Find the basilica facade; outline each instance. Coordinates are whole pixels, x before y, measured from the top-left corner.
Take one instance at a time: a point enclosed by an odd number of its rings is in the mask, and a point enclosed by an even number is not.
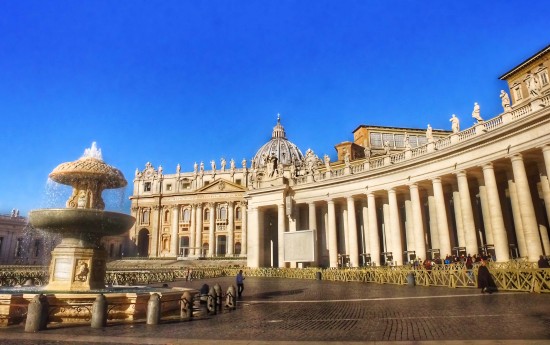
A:
[[[179,165],[174,173],[165,173],[161,166],[155,167],[148,163],[143,170],[136,170],[130,208],[137,221],[128,234],[138,256],[158,258],[246,257],[248,267],[301,267],[306,265],[328,267],[392,264],[401,265],[411,260],[465,254],[489,254],[498,262],[520,257],[536,262],[540,255],[550,255],[549,227],[550,203],[550,87],[548,73],[550,66],[550,45],[501,76],[508,84],[510,93],[501,90],[502,110],[500,114],[483,114],[475,105],[470,119],[461,122],[453,115],[450,120],[452,130],[412,129],[360,125],[354,132],[354,141],[337,144],[338,160],[331,163],[329,156],[319,157],[310,149],[303,153],[289,140],[279,118],[273,130],[271,140],[261,147],[251,161],[225,161],[194,164],[193,171],[182,172]],[[312,237],[303,243],[313,255],[303,262],[290,256],[292,233],[311,231]]]

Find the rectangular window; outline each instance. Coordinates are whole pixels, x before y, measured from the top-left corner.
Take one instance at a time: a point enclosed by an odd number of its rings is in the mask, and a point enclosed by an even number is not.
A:
[[[393,134],[389,133],[384,133],[382,136],[383,143],[384,145],[387,141],[388,143],[390,148],[391,148],[395,147],[394,138],[393,139]]]
[[[539,71],[538,75],[542,85],[543,86],[547,85],[549,82],[548,73],[547,75],[547,70],[544,70],[540,72]]]
[[[415,135],[411,135],[410,137],[409,135],[409,140],[411,147],[417,147],[419,146],[418,141],[418,137]]]
[[[166,187],[167,192],[168,191],[172,191],[172,184],[167,184]]]
[[[144,185],[144,192],[150,192],[151,190],[151,182],[145,182]]]
[[[426,144],[427,144],[427,138],[425,137],[417,137],[418,141],[418,146],[422,146]]]
[[[522,98],[521,86],[518,86],[514,88],[514,91],[516,100],[521,100]]]
[[[241,179],[236,179],[236,184],[240,184],[239,185],[241,184]]]
[[[383,145],[381,133],[377,133],[371,132],[370,135],[370,143],[371,147],[381,148]]]
[[[395,147],[400,148],[404,148],[404,140],[405,136],[402,134],[395,134],[394,137],[395,143]]]

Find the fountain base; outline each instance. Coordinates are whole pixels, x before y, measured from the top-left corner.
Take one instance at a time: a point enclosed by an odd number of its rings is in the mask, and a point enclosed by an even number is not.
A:
[[[46,288],[47,290],[70,291],[88,291],[96,289],[105,289],[106,253],[104,249],[89,248],[74,246],[65,246],[59,245],[51,253],[52,259],[51,259],[49,283]]]

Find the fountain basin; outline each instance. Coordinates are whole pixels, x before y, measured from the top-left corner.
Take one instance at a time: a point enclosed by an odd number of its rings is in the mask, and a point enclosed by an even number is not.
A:
[[[29,212],[29,222],[33,227],[69,237],[82,234],[88,234],[101,237],[106,236],[114,236],[122,234],[131,228],[135,222],[135,218],[129,215],[120,213],[93,209],[63,208],[61,209],[43,209],[33,210]]]

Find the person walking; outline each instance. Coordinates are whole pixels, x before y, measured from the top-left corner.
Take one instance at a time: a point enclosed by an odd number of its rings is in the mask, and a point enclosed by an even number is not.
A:
[[[239,270],[239,272],[236,277],[236,281],[237,287],[238,298],[240,298],[242,297],[242,293],[244,289],[244,280],[243,271],[241,270]]]
[[[480,288],[482,293],[486,292],[490,294],[497,291],[497,288],[495,283],[486,265],[486,260],[482,260],[480,261],[481,265],[478,270],[478,288]]]

